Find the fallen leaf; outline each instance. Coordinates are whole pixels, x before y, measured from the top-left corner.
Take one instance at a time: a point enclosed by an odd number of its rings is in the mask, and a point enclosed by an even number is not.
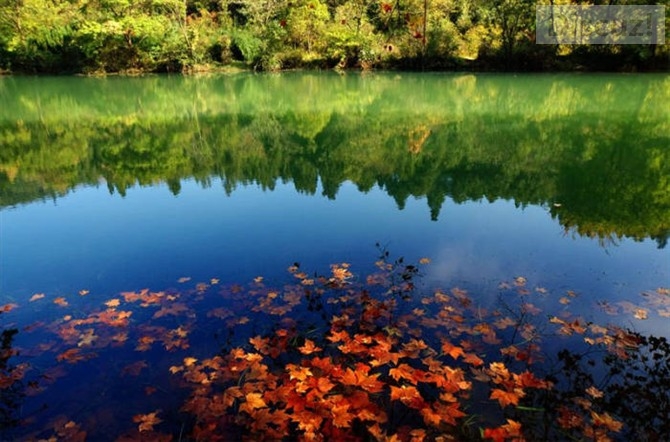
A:
[[[104,303],[107,307],[112,308],[118,307],[120,304],[120,300],[118,299],[110,299]]]
[[[149,367],[145,360],[141,360],[127,365],[122,369],[121,373],[122,375],[139,376],[142,369]]]
[[[158,413],[162,410],[157,410],[155,411],[144,415],[140,414],[134,416],[132,420],[136,423],[140,423],[138,427],[140,432],[153,431],[153,427],[159,424],[163,420],[157,417]]]
[[[585,390],[586,392],[587,393],[594,398],[602,398],[604,395],[604,393],[595,387],[593,385]]]
[[[266,403],[263,399],[261,393],[252,393],[254,392],[245,394],[245,402],[240,405],[239,409],[241,412],[244,411],[252,415],[256,409],[268,407]]]
[[[644,320],[648,318],[648,310],[647,310],[643,308],[635,308],[633,316],[637,319]]]
[[[54,301],[53,300],[54,304],[64,307],[69,305],[67,301],[64,297],[57,297]]]
[[[313,341],[309,339],[305,339],[305,343],[302,347],[298,347],[298,349],[302,354],[307,355],[311,354],[315,352],[318,352],[322,350],[322,348],[315,345]]]
[[[514,389],[514,391],[509,391],[498,389],[492,389],[490,397],[492,399],[496,399],[503,408],[509,405],[518,405],[519,399],[525,395],[522,389]]]

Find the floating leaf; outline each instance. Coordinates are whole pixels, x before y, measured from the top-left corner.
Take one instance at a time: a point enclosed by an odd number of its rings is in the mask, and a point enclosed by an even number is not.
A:
[[[67,301],[64,297],[58,297],[52,302],[55,304],[64,307],[69,305]]]
[[[648,310],[643,308],[635,308],[633,316],[637,319],[644,320],[648,318]]]
[[[498,389],[492,389],[490,397],[492,399],[496,399],[503,408],[509,405],[518,405],[519,399],[525,395],[522,389],[514,389],[513,391],[509,391]]]
[[[309,339],[305,339],[305,342],[303,346],[297,348],[303,354],[308,355],[317,352],[322,351],[322,348],[315,345],[313,341]]]
[[[94,329],[88,329],[83,333],[79,336],[78,348],[79,347],[85,347],[93,345],[93,344],[98,338],[98,336],[94,334]]]
[[[158,418],[158,414],[162,410],[157,410],[147,414],[139,414],[134,416],[133,419],[134,422],[139,424],[138,428],[140,432],[148,432],[153,431],[153,427],[161,423],[162,419]]]
[[[390,388],[391,394],[390,396],[391,400],[398,400],[408,406],[412,408],[423,408],[424,401],[421,395],[416,387],[412,386],[404,385],[397,387],[392,385]]]
[[[72,364],[91,358],[96,355],[90,353],[88,354],[82,354],[80,348],[72,348],[56,356],[56,358],[59,362],[62,361]]]
[[[465,355],[463,348],[458,346],[453,345],[450,341],[444,340],[441,348],[443,353],[448,355],[452,357],[453,359],[457,359]]]
[[[515,286],[520,287],[525,286],[527,282],[527,280],[526,278],[522,276],[519,276],[515,278],[514,281]]]
[[[148,365],[145,360],[141,360],[127,365],[121,370],[121,375],[139,376],[139,375],[143,368],[148,368]]]
[[[263,399],[261,393],[247,393],[245,396],[245,401],[240,406],[238,410],[246,412],[252,415],[254,414],[254,410],[267,407],[266,403]]]
[[[118,307],[120,304],[120,300],[118,299],[110,299],[104,303],[107,307],[112,308]]]
[[[483,431],[483,437],[488,439],[492,439],[496,442],[503,442],[511,440],[522,440],[521,425],[520,423],[511,419],[507,419],[507,423],[497,428],[488,428]]]
[[[37,293],[33,295],[32,295],[30,299],[28,300],[31,302],[41,299],[45,297],[45,294],[43,293]]]

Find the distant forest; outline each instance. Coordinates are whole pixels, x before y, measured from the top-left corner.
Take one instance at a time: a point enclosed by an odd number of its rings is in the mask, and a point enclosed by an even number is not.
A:
[[[621,5],[650,4],[665,6],[670,12],[670,0],[645,1],[517,0],[0,0],[0,73],[80,73],[89,74],[163,72],[193,72],[237,68],[271,71],[300,68],[333,69],[513,70],[534,71],[553,70],[670,71],[669,21],[666,14],[666,43],[662,45],[583,45],[535,44],[536,4],[568,5],[591,4]]]

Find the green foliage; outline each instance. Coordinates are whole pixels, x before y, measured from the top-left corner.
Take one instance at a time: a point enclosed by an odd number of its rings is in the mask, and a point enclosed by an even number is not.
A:
[[[312,57],[317,53],[321,53],[325,48],[327,44],[325,37],[328,22],[330,17],[326,5],[319,0],[300,0],[297,4],[290,9],[287,18],[288,38],[289,44],[302,49],[306,52],[306,57]]]
[[[429,2],[421,0],[302,0],[291,2],[287,0],[151,0],[136,2],[127,0],[73,1],[33,0],[1,0],[0,5],[0,66],[16,71],[59,72],[91,72],[196,70],[240,60],[255,68],[270,70],[300,67],[386,67],[403,66],[441,68],[460,66],[515,69],[586,68],[618,70],[647,69],[666,69],[670,45],[614,45],[580,46],[536,45],[534,39],[535,14],[533,1],[525,0],[433,0]],[[667,5],[667,0],[658,0],[656,4]],[[670,21],[666,18],[666,33],[670,28]],[[571,0],[568,4],[580,4],[579,0]]]
[[[369,63],[373,61],[375,48],[380,46],[378,39],[374,34],[374,29],[367,18],[363,4],[351,2],[337,7],[334,17],[334,24],[328,31],[329,44],[327,53],[330,58],[340,61],[342,67],[360,66],[361,63]]]
[[[255,61],[260,57],[262,48],[262,41],[256,36],[245,30],[238,30],[233,33],[231,42],[233,54],[237,59],[251,63]]]

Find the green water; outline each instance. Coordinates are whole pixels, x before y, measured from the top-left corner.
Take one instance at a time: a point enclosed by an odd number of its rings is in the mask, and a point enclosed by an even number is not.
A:
[[[166,183],[177,194],[180,180],[194,178],[205,183],[212,177],[221,177],[228,191],[241,183],[258,183],[271,189],[278,180],[293,182],[298,191],[314,194],[320,179],[326,195],[334,199],[342,182],[352,181],[364,192],[377,183],[402,207],[409,196],[426,197],[433,219],[437,219],[446,196],[458,201],[512,199],[518,204],[547,204],[563,226],[580,234],[600,238],[623,237],[652,238],[665,245],[670,227],[670,78],[664,75],[497,75],[391,74],[350,75],[289,73],[280,75],[241,75],[202,77],[90,78],[0,78],[0,205],[7,206],[64,194],[81,184],[94,184],[104,179],[109,187],[122,194],[133,184]]]

